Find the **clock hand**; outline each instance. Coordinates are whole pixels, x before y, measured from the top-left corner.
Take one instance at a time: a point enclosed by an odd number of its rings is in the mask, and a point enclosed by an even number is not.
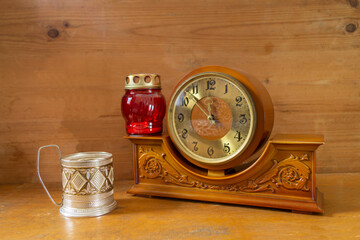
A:
[[[213,100],[209,97],[207,97],[205,101],[206,104],[207,102],[208,108],[208,112],[211,117],[214,118],[212,114],[211,104],[212,105],[213,104]],[[210,103],[209,101],[210,99]]]
[[[211,125],[215,124],[215,122],[212,117],[212,115],[207,113],[200,105],[198,102],[200,100],[198,99],[191,93],[187,91],[184,92],[190,95],[189,96],[195,103],[199,108],[206,116],[209,121],[210,121]]]

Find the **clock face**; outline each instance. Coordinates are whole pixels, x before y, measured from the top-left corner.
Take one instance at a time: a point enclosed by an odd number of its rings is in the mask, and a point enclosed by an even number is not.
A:
[[[228,162],[240,155],[247,148],[253,137],[256,126],[256,114],[254,102],[247,90],[238,80],[227,74],[216,72],[206,72],[193,76],[183,82],[175,91],[170,101],[168,113],[168,126],[170,134],[174,143],[178,148],[188,159],[207,164],[220,164]]]

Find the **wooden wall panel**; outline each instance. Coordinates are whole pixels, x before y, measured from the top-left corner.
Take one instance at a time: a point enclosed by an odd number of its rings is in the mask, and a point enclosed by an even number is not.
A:
[[[269,91],[274,103],[276,114],[274,132],[301,133],[323,133],[327,143],[318,151],[318,172],[351,172],[360,171],[360,31],[360,8],[358,0],[290,1],[238,1],[202,0],[198,1],[132,0],[87,0],[60,1],[48,0],[15,0],[0,2],[0,183],[37,182],[35,168],[37,148],[43,145],[53,143],[59,144],[64,155],[80,151],[99,150],[108,151],[114,154],[117,179],[132,179],[131,143],[124,139],[124,122],[121,115],[120,101],[124,91],[124,78],[127,74],[145,72],[159,73],[162,77],[164,95],[168,99],[175,82],[195,68],[206,65],[220,65],[246,71],[260,79]],[[47,150],[42,160],[42,172],[46,181],[60,181],[60,170],[55,151]]]

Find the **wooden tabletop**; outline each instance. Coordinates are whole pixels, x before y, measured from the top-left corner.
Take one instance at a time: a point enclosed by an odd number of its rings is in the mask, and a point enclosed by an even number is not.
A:
[[[358,174],[321,174],[317,176],[318,188],[324,193],[325,199],[324,205],[325,213],[321,215],[309,215],[292,213],[288,211],[255,207],[251,207],[160,198],[154,198],[133,196],[125,192],[132,185],[131,181],[118,182],[115,186],[115,197],[119,206],[111,213],[100,217],[90,218],[67,218],[62,216],[46,195],[40,184],[4,185],[0,186],[0,233],[1,239],[306,239],[360,239],[360,173]],[[60,186],[50,186],[51,192],[59,201],[61,192]]]

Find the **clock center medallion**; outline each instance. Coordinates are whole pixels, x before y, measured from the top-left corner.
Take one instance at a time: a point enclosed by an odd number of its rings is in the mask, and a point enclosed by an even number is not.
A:
[[[229,106],[223,99],[216,97],[203,97],[193,108],[191,114],[191,121],[193,128],[198,135],[203,138],[209,140],[215,140],[219,139],[223,137],[230,131],[232,124],[232,114],[231,110]]]

